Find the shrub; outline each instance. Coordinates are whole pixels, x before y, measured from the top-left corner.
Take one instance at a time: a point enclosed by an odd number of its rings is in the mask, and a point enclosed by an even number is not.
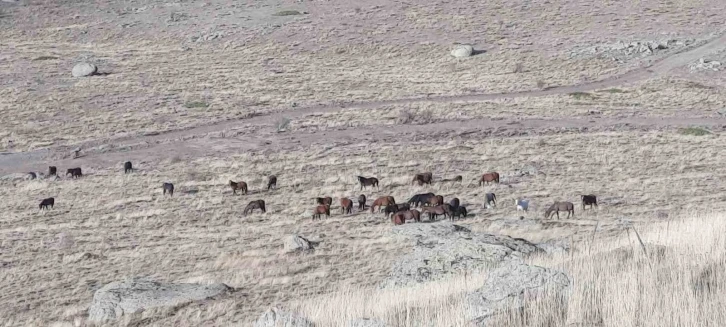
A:
[[[595,97],[595,96],[589,93],[585,92],[572,92],[574,93],[569,93],[570,96],[577,100],[594,99]]]
[[[279,11],[274,14],[274,16],[289,16],[300,15],[302,14],[298,11],[294,10],[282,10],[284,11]]]
[[[186,108],[205,108],[209,107],[209,104],[205,102],[201,101],[194,101],[192,102],[187,102],[185,105]]]
[[[275,127],[276,125],[277,132],[280,132],[285,131],[291,121],[289,118],[284,117],[282,118],[276,122]]]
[[[688,128],[683,128],[679,129],[679,134],[683,135],[700,136],[712,134],[712,132],[703,128],[699,127],[686,127]]]

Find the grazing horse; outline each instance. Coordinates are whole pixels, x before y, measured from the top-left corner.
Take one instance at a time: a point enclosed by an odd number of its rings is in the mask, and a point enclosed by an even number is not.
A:
[[[347,198],[341,198],[340,200],[341,210],[343,214],[351,214],[353,205],[353,201]]]
[[[54,199],[55,198],[51,197],[42,200],[39,205],[39,210],[48,209],[48,207],[53,208],[54,204]]]
[[[427,172],[423,173],[417,174],[413,177],[412,182],[412,184],[418,181],[418,185],[428,184],[431,185],[433,177],[431,172]]]
[[[404,212],[399,212],[392,215],[391,219],[394,224],[397,225],[401,225],[405,224],[406,216]]]
[[[436,195],[433,193],[426,193],[424,194],[417,194],[412,197],[407,203],[414,206],[418,207],[428,202],[430,198],[434,197]]]
[[[277,177],[274,175],[272,175],[268,177],[267,191],[268,190],[270,190],[272,188],[277,189],[276,182],[277,184]]]
[[[265,201],[263,200],[254,200],[250,202],[249,202],[247,206],[245,208],[242,214],[246,216],[249,212],[250,213],[255,209],[260,209],[262,213],[266,213]]]
[[[429,220],[435,220],[437,215],[443,215],[446,217],[453,217],[453,211],[450,205],[448,204],[443,204],[441,205],[429,207],[424,207],[421,212],[422,214],[427,212],[429,216]]]
[[[376,199],[371,206],[371,213],[375,213],[375,208],[378,207],[380,212],[381,207],[385,207],[392,204],[396,204],[395,199],[391,196],[384,196]]]
[[[379,181],[377,178],[373,177],[367,178],[368,177],[358,176],[357,177],[361,187],[361,191],[365,186],[374,186],[379,189]]]
[[[593,207],[598,207],[596,195],[590,194],[588,195],[581,195],[582,205],[582,209],[584,212],[586,204],[587,206],[588,204],[592,210]]]
[[[51,176],[56,176],[57,174],[57,167],[55,166],[49,166],[49,170],[47,171],[49,171],[48,175]]]
[[[496,172],[489,172],[491,173],[486,173],[482,175],[479,181],[479,187],[483,184],[488,184],[493,182],[495,183],[499,183],[500,177],[498,173]]]
[[[439,195],[437,195],[435,196],[428,199],[430,200],[426,203],[429,204],[431,206],[436,206],[444,204],[444,200],[443,196]]]
[[[330,206],[328,205],[318,205],[314,210],[312,216],[312,220],[320,219],[322,214],[325,214],[329,219],[330,215]]]
[[[403,213],[405,217],[406,220],[413,220],[417,222],[420,222],[421,220],[421,212],[417,210],[413,209],[414,210],[400,211],[397,213]]]
[[[37,174],[34,172],[28,172],[27,175],[29,180],[33,180],[37,178]]]
[[[164,195],[168,192],[170,196],[173,196],[174,190],[174,186],[172,183],[168,183],[164,182],[162,187],[163,189],[163,195]]]
[[[316,203],[322,205],[326,205],[331,206],[332,204],[332,197],[316,197]]]
[[[458,198],[454,198],[450,200],[449,203],[452,208],[452,209],[456,210],[460,205],[460,200]]]
[[[133,170],[132,163],[130,161],[126,161],[124,164],[124,172],[127,173],[132,172]]]
[[[485,196],[485,206],[492,206],[490,205],[496,206],[496,195],[493,193],[486,193]]]
[[[239,190],[244,194],[246,195],[248,192],[248,188],[247,183],[243,181],[237,182],[235,182],[231,180],[229,180],[229,184],[232,190],[233,190],[233,194],[236,194],[236,191]]]
[[[468,214],[467,210],[465,206],[459,206],[454,209],[453,210],[453,217],[457,217],[461,216],[462,218],[466,218],[467,214]]]
[[[66,175],[70,174],[72,178],[77,178],[82,177],[82,171],[80,167],[76,167],[78,168],[71,168],[67,169]]]
[[[574,219],[574,204],[570,202],[562,201],[564,202],[556,202],[551,205],[546,211],[545,214],[545,218],[550,218],[554,212],[556,214],[558,219],[560,219],[559,214],[560,211],[565,211],[568,213],[567,218],[570,218],[570,213]]]
[[[528,210],[529,202],[531,201],[527,200],[515,199],[515,203],[517,211],[523,211],[527,212]]]
[[[358,198],[358,210],[360,211],[365,210],[365,208],[366,200],[367,200],[365,195],[361,194]]]
[[[385,205],[384,213],[386,217],[388,217],[390,213],[391,214],[403,211],[407,211],[410,210],[410,206],[407,204],[391,204],[386,206]]]
[[[453,182],[457,182],[462,183],[463,179],[464,178],[460,175],[458,175],[454,177]]]

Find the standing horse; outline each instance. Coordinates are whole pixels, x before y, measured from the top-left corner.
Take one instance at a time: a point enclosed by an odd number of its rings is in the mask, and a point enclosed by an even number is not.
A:
[[[432,183],[433,176],[431,172],[424,172],[426,173],[415,174],[412,180],[412,184],[418,182],[419,187],[420,186],[424,184],[428,184],[431,185]]]
[[[596,195],[590,194],[588,195],[581,195],[582,205],[582,209],[584,212],[586,204],[587,206],[588,204],[592,210],[593,207],[598,207]]]
[[[277,189],[277,185],[276,187],[277,181],[277,177],[274,175],[272,175],[268,177],[268,181],[267,188],[268,192],[271,188]]]
[[[384,196],[376,199],[371,206],[371,213],[375,213],[375,208],[378,207],[380,212],[380,207],[385,207],[392,204],[396,204],[395,199],[391,196]]]
[[[329,219],[330,215],[330,207],[327,205],[318,205],[314,210],[312,216],[312,220],[320,219],[322,214],[325,214]]]
[[[379,181],[377,178],[373,177],[367,178],[368,177],[358,176],[357,177],[361,187],[361,191],[365,186],[374,186],[378,189],[380,190],[379,185]]]
[[[499,183],[499,179],[500,177],[498,173],[496,172],[489,172],[491,173],[486,173],[482,175],[479,181],[479,187],[483,184],[495,183]]]
[[[126,161],[124,164],[124,173],[134,172],[133,171],[132,163],[130,161]]]
[[[232,190],[233,190],[233,194],[236,194],[236,191],[239,190],[244,194],[246,195],[248,192],[248,188],[247,183],[243,181],[237,182],[235,182],[231,180],[229,180],[229,184]]]
[[[340,200],[341,210],[343,214],[351,214],[353,205],[353,203],[350,199],[346,198],[341,198]]]
[[[164,182],[162,187],[163,189],[163,195],[164,195],[168,192],[170,196],[173,196],[174,190],[174,186],[172,183],[168,183]]]
[[[365,210],[366,200],[367,200],[365,195],[361,194],[358,198],[358,210],[360,211]]]
[[[570,213],[574,219],[574,204],[570,202],[562,201],[564,202],[555,202],[546,210],[545,214],[545,218],[550,218],[554,212],[557,216],[557,219],[560,219],[559,214],[560,211],[565,211],[568,213],[567,218],[570,218]]]

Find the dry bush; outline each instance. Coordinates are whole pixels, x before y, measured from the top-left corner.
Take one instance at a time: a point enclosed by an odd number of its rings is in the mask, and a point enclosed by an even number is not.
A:
[[[427,109],[416,111],[409,110],[401,110],[397,122],[399,124],[426,124],[433,123],[435,120],[433,110]]]

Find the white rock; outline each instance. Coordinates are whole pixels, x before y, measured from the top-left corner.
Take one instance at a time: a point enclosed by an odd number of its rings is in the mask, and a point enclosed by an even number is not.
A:
[[[458,45],[455,49],[451,51],[451,55],[458,58],[468,57],[472,55],[473,53],[473,47],[470,45]]]
[[[313,248],[308,240],[298,235],[289,235],[285,237],[283,247],[285,252],[290,253],[290,252],[305,251],[309,250]]]
[[[82,77],[89,76],[93,75],[97,73],[97,68],[95,65],[88,63],[82,62],[84,63],[79,63],[74,66],[72,70],[72,76],[77,77]]]
[[[125,314],[129,314],[149,308],[168,306],[174,306],[185,303],[206,299],[229,291],[231,288],[224,284],[212,284],[208,285],[185,283],[162,283],[144,278],[132,278],[121,281],[117,281],[107,284],[95,292],[89,311],[89,320],[93,322],[102,322],[115,319]]]

